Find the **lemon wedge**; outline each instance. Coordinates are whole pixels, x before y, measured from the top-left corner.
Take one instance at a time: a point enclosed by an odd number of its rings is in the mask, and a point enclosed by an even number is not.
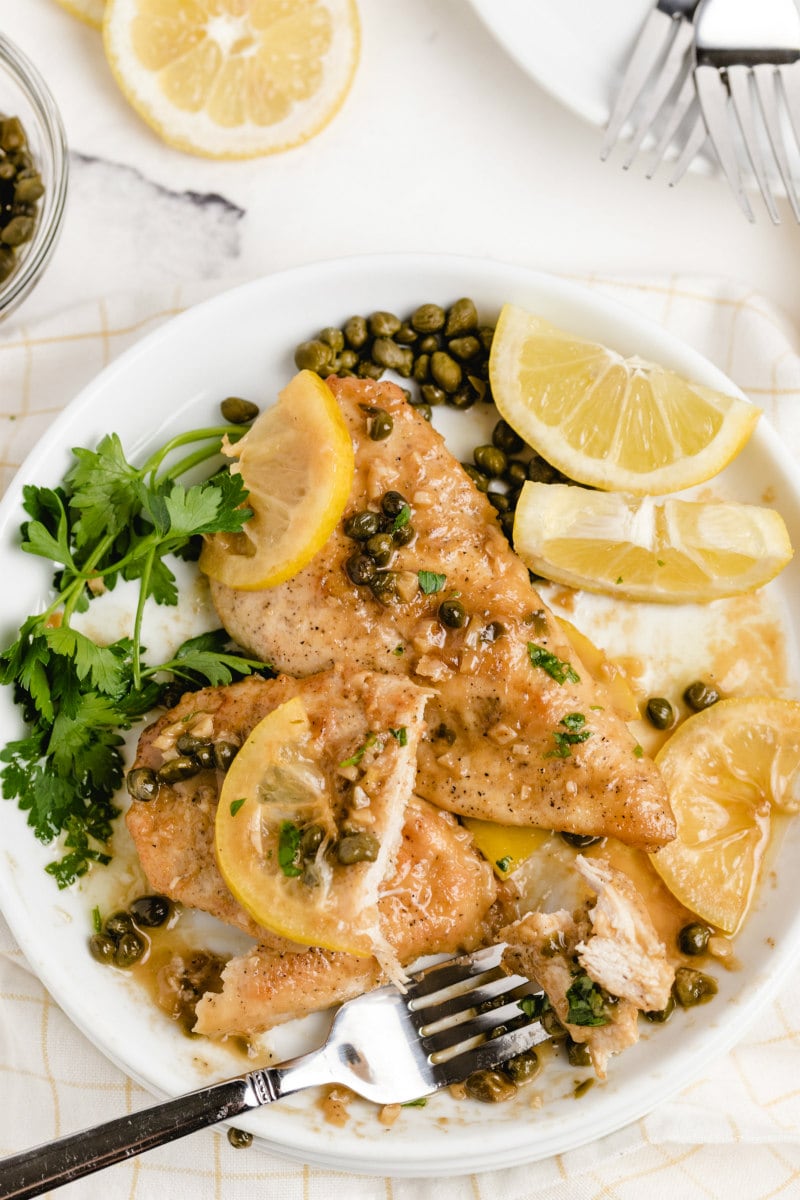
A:
[[[772,698],[727,699],[686,720],[660,750],[655,760],[665,780],[677,825],[677,838],[651,856],[652,864],[675,898],[702,919],[729,934],[738,930],[751,903],[769,835],[772,806],[791,812],[800,810],[800,703]]]
[[[216,158],[246,158],[281,151],[305,142],[322,129],[339,110],[351,85],[359,55],[360,29],[355,0],[107,0],[103,26],[106,54],[113,73],[128,101],[165,141],[186,151]]]
[[[529,568],[551,581],[592,591],[608,592],[631,599],[661,602],[703,602],[755,590],[777,575],[792,558],[792,546],[783,520],[775,510],[731,502],[702,503],[670,498],[663,499],[528,482],[524,485],[517,505],[513,533],[514,548]]]
[[[77,17],[98,30],[102,28],[105,5],[105,0],[57,0],[60,6],[72,15]]]
[[[507,304],[502,310],[493,339],[490,360],[491,387],[499,413],[541,456],[571,479],[606,490],[624,490],[640,494],[663,494],[683,489],[713,477],[742,450],[758,419],[759,410],[741,399],[690,382],[668,369],[635,357],[627,358],[603,345],[581,339],[516,306]]]
[[[518,826],[510,826],[477,818],[462,817],[461,822],[471,833],[474,845],[492,866],[497,876],[504,880],[535,852],[540,849],[551,835],[549,831],[534,828]]]
[[[366,956],[374,953],[377,921],[376,896],[386,863],[364,861],[342,866],[326,852],[337,835],[329,776],[314,749],[310,722],[301,698],[296,696],[277,707],[257,724],[236,756],[224,780],[216,813],[215,842],[219,870],[233,895],[261,926],[295,942]],[[308,857],[302,862],[302,836],[312,829],[319,844],[313,847],[313,882],[308,880]]]
[[[248,504],[253,514],[240,534],[221,533],[207,536],[199,562],[200,569],[214,580],[237,590],[257,590],[282,583],[305,567],[330,536],[343,513],[351,489],[354,472],[354,452],[347,426],[331,391],[319,377],[310,371],[301,371],[280,394],[277,404],[263,413],[241,440],[226,450],[239,461],[231,469],[240,472],[249,493]]]

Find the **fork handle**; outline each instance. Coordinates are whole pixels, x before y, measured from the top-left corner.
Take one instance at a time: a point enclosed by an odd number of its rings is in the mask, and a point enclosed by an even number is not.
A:
[[[0,1199],[7,1200],[38,1196],[47,1191],[213,1124],[235,1117],[277,1097],[254,1088],[251,1076],[231,1079],[36,1147],[0,1161]]]

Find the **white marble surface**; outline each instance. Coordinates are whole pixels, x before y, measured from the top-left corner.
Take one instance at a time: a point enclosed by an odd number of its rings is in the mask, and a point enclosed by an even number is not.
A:
[[[51,85],[63,113],[72,154],[72,184],[64,233],[45,280],[21,309],[17,319],[43,314],[72,301],[116,290],[203,279],[239,280],[289,266],[364,251],[446,251],[483,256],[569,274],[660,274],[694,272],[732,277],[765,294],[797,323],[800,318],[796,263],[800,260],[800,231],[782,202],[782,225],[774,229],[758,199],[756,226],[747,225],[722,180],[687,176],[677,189],[598,159],[600,133],[545,94],[496,44],[465,0],[359,0],[363,29],[362,58],[352,91],[335,122],[304,147],[250,163],[218,163],[182,154],[163,145],[122,99],[105,61],[99,33],[68,15],[54,0],[0,0],[0,27],[34,59]]]

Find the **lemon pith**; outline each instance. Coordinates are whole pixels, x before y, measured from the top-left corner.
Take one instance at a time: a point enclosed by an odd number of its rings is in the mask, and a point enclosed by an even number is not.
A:
[[[650,857],[654,867],[674,896],[698,916],[726,933],[735,933],[752,903],[762,858],[768,841],[773,808],[794,812],[800,808],[800,703],[772,698],[737,698],[724,700],[686,720],[660,750],[655,760],[665,780],[677,825],[677,838]]]
[[[490,361],[490,377],[493,395],[500,414],[541,456],[571,479],[605,490],[624,490],[639,494],[661,494],[677,491],[713,477],[740,452],[755,426],[760,411],[743,400],[688,381],[671,370],[635,357],[626,358],[611,349],[560,330],[549,322],[509,303],[502,309],[493,340]]]
[[[106,54],[113,73],[126,98],[163,140],[181,149],[216,158],[245,158],[282,151],[304,142],[324,128],[340,108],[350,88],[360,53],[360,27],[355,0],[107,0],[103,25]]]
[[[238,590],[255,590],[278,585],[298,573],[327,541],[341,517],[351,490],[354,472],[353,445],[344,418],[328,386],[310,371],[302,371],[281,391],[277,404],[260,415],[246,435],[230,451],[238,460],[233,469],[240,471],[248,493],[248,504],[253,514],[240,534],[216,534],[207,538],[199,561],[200,569],[211,578]]]
[[[529,568],[554,582],[634,599],[669,603],[702,602],[755,590],[773,578],[789,563],[793,552],[785,524],[777,512],[767,508],[724,501],[704,503],[668,498],[663,499],[528,482],[524,486],[517,505],[513,534],[514,548]]]

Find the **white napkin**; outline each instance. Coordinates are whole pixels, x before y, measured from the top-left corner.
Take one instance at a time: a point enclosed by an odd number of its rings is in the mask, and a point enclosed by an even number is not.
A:
[[[361,1177],[289,1163],[254,1149],[235,1151],[220,1132],[203,1132],[65,1188],[65,1197],[195,1200],[248,1200],[257,1193],[284,1200],[328,1200],[334,1188],[353,1198],[464,1200],[574,1200],[592,1197],[627,1200],[646,1194],[654,1200],[677,1195],[690,1200],[724,1195],[755,1199],[790,1193],[800,1174],[800,974],[798,968],[736,1047],[680,1095],[635,1124],[579,1150],[529,1166],[454,1179],[404,1180]],[[0,1155],[147,1105],[151,1097],[112,1066],[69,1022],[29,970],[5,923],[0,919]],[[0,329],[0,481],[4,487],[54,415],[110,360],[174,313],[220,289],[219,283],[162,293],[115,295],[26,324],[24,308]],[[792,327],[764,298],[730,281],[693,278],[634,280],[593,277],[577,280],[653,317],[713,360],[762,408],[800,464],[800,344]]]

